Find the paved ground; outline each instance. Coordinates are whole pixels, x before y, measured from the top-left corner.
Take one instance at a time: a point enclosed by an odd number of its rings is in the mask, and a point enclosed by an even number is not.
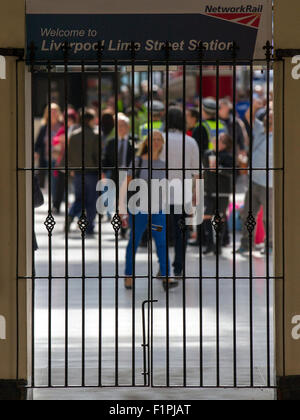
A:
[[[176,390],[172,389],[155,389],[120,388],[116,389],[89,389],[61,390],[34,390],[32,397],[36,400],[87,400],[174,400],[259,400],[275,400],[274,390],[254,389],[256,390],[242,389],[237,390],[209,389],[205,390],[185,389]]]
[[[86,240],[86,276],[91,277],[85,281],[85,337],[82,336],[82,280],[74,277],[82,276],[82,244],[79,230],[74,226],[69,241],[69,295],[68,312],[65,306],[65,238],[63,232],[64,216],[57,216],[53,239],[52,269],[53,275],[61,278],[52,280],[52,332],[51,373],[52,385],[63,386],[65,377],[65,321],[67,312],[69,319],[68,344],[69,366],[68,380],[70,385],[80,386],[82,382],[82,348],[83,341],[85,346],[85,386],[97,386],[99,377],[99,347],[102,351],[101,380],[103,386],[115,386],[115,370],[116,326],[115,241],[112,226],[108,223],[102,223],[102,268],[104,276],[111,277],[102,280],[102,300],[99,306],[99,238]],[[199,250],[189,247],[187,255],[186,304],[186,369],[188,386],[199,387],[201,375],[205,386],[217,386],[217,344],[216,324],[217,280],[208,277],[214,277],[216,272],[216,257],[203,257],[203,281],[188,278],[199,276]],[[236,280],[236,345],[237,385],[250,386],[250,337],[253,337],[253,378],[255,387],[267,386],[267,313],[266,278],[252,280],[242,279]],[[132,292],[124,290],[122,278],[118,285],[118,326],[119,386],[131,385],[135,373],[135,385],[143,385],[142,314],[142,302],[148,299],[148,250],[141,249],[137,256],[137,275],[146,277],[136,280],[135,310],[133,310]],[[234,366],[233,274],[232,247],[227,247],[220,260],[219,301],[220,386],[234,386]],[[55,398],[107,399],[114,395],[127,399],[140,398],[183,398],[273,398],[273,392],[251,391],[235,391],[234,395],[227,391],[211,391],[187,390],[174,395],[172,390],[148,391],[125,389],[111,395],[109,390],[81,390],[62,393],[42,394],[46,391],[35,391],[35,398]],[[49,281],[45,279],[36,279],[35,344],[35,380],[37,386],[46,386],[48,379],[48,319]],[[184,341],[183,336],[183,284],[170,293],[169,310],[170,386],[183,386]],[[159,301],[153,305],[153,382],[155,386],[166,386],[166,295],[159,280],[153,279],[153,298]],[[36,254],[36,277],[49,276],[48,234],[43,224],[47,216],[47,205],[37,211],[36,228],[39,250]],[[254,276],[262,277],[266,276],[266,262],[259,252],[254,252],[252,263]],[[237,277],[248,277],[250,268],[249,257],[237,256]],[[126,241],[120,241],[119,246],[119,274],[123,276]],[[273,284],[270,280],[270,344],[273,339]],[[271,343],[270,354],[270,380],[273,385],[273,347]],[[253,305],[253,335],[250,328],[250,307],[251,293]],[[158,268],[156,256],[153,254],[153,273],[157,272]],[[132,339],[132,324],[135,315],[135,345]],[[135,352],[135,370],[132,372],[133,348]],[[202,284],[202,312],[200,308],[200,288]],[[202,347],[203,353],[203,364],[201,370],[200,353]],[[203,318],[201,336],[200,319],[201,313]],[[103,319],[99,329],[99,313]],[[172,259],[173,250],[169,253]]]

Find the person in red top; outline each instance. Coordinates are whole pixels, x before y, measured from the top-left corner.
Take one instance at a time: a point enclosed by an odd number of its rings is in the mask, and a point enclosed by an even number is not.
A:
[[[199,113],[197,109],[193,108],[186,110],[186,121],[187,133],[185,133],[191,137],[192,137],[193,132],[199,122]]]
[[[61,204],[64,198],[65,188],[65,173],[63,172],[63,168],[54,171],[54,179],[53,202],[53,214],[59,214],[60,210]],[[59,168],[61,167],[61,163],[65,153],[65,126],[62,126],[59,130],[55,136],[52,141],[52,152],[53,158],[55,162],[55,167]],[[71,134],[78,126],[78,115],[76,111],[71,107],[68,111],[68,139]]]

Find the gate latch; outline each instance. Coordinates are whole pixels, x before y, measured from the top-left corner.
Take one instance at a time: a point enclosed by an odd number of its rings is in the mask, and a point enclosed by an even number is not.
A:
[[[145,308],[146,304],[156,303],[159,301],[157,300],[145,300],[142,305],[142,314],[143,334],[143,345],[142,343],[143,350],[144,372],[143,370],[142,376],[144,376],[144,385],[147,386],[147,376],[149,379],[149,368],[147,372],[147,355],[146,348],[149,348],[149,336],[148,338],[148,342],[146,342],[146,328],[145,321],[146,323]]]

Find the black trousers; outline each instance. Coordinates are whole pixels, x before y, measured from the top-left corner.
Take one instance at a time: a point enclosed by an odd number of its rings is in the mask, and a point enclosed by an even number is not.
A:
[[[187,230],[185,234],[182,231],[180,227],[180,222],[182,218],[187,216],[180,214],[175,214],[175,207],[171,206],[170,210],[171,210],[169,218],[169,229],[172,229],[175,245],[175,258],[173,263],[174,271],[174,276],[180,276],[183,270],[184,262],[186,255],[187,243],[188,235]]]
[[[219,234],[219,247],[221,247],[223,243],[223,239],[226,232],[226,224],[228,228],[226,220],[226,213],[229,203],[229,197],[221,196],[218,201],[218,209],[220,216],[224,219]],[[203,228],[205,239],[205,245],[210,248],[214,245],[213,232],[212,220],[205,220],[203,224]],[[216,213],[217,207],[217,200],[215,196],[211,196],[207,195],[205,198],[205,215],[214,217]]]
[[[54,183],[55,185],[53,197],[53,207],[59,211],[62,203],[64,199],[65,191],[65,174],[59,171],[58,176],[54,178]]]

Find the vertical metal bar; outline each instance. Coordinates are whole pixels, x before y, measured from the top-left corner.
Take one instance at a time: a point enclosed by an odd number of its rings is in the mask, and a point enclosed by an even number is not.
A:
[[[82,116],[82,217],[86,217],[85,202],[85,144],[85,129],[86,125],[85,116],[85,95],[86,91],[85,68],[84,62],[82,62],[81,69],[81,84]],[[86,319],[85,315],[86,287],[86,278],[85,255],[85,229],[82,233],[82,386],[85,387],[85,323]]]
[[[237,47],[234,42],[232,51],[233,65],[233,175],[233,231],[233,367],[234,387],[238,386],[237,385],[237,328],[236,297],[236,276],[237,272],[236,261],[236,200],[237,162],[236,158],[237,156],[236,152],[237,150],[236,127],[236,90],[237,72],[236,61]]]
[[[216,355],[217,383],[217,387],[221,386],[220,385],[220,311],[220,271],[219,251],[220,247],[220,238],[219,234],[222,227],[222,223],[221,219],[220,219],[218,228],[216,230],[216,348]],[[219,93],[220,71],[220,65],[218,60],[216,66],[216,216],[220,218],[219,206],[219,98],[220,94]]]
[[[142,321],[143,339],[143,345],[142,343],[143,351],[143,369],[144,385],[146,388],[147,384],[147,369],[146,350],[147,345],[146,341],[146,337],[145,318],[145,307],[146,303],[150,303],[148,301],[144,301],[142,305]],[[149,348],[149,343],[148,346]],[[148,373],[149,375],[149,370]]]
[[[119,327],[118,323],[119,311],[119,293],[118,289],[119,283],[119,252],[118,247],[119,243],[118,232],[116,232],[115,239],[115,264],[116,268],[115,277],[115,386],[118,386],[119,382],[119,344],[118,335]],[[119,61],[115,60],[115,153],[116,175],[117,182],[116,189],[116,213],[119,217],[119,169],[118,146],[118,85],[119,87],[118,78],[118,62]]]
[[[249,300],[250,312],[249,316],[250,324],[250,386],[253,387],[254,383],[254,375],[253,368],[254,370],[253,349],[253,230],[249,229],[249,247],[250,251],[249,266]],[[250,137],[249,160],[250,165],[249,172],[249,218],[253,218],[253,199],[252,195],[253,191],[253,186],[252,182],[253,176],[253,115],[253,61],[251,61],[250,66]]]
[[[185,215],[185,193],[186,163],[186,62],[183,62],[183,147],[182,154],[183,158],[182,185],[182,190],[183,204],[182,208],[183,234],[183,293],[182,297],[183,311],[183,384],[185,388],[187,385],[187,355],[186,332],[186,238]]]
[[[151,230],[151,218],[152,220],[151,211],[151,190],[152,189],[148,188],[148,240],[149,238],[148,247],[148,299],[152,300],[151,292],[152,272],[152,243],[150,247]],[[150,89],[150,65],[148,62],[147,81],[147,111],[148,143],[149,147],[148,166],[148,187],[151,183],[151,172],[152,150],[152,144],[150,147]],[[152,348],[151,317],[152,317],[151,304],[148,307],[148,335],[149,339],[148,354],[148,387],[153,380],[152,363],[151,364],[152,352]],[[151,340],[151,345],[149,344]],[[140,79],[139,84],[140,86]]]
[[[65,202],[65,387],[68,387],[68,371],[69,357],[68,353],[69,341],[69,312],[68,314],[69,306],[69,234],[68,223],[69,201],[69,154],[68,131],[68,45],[66,42],[64,49],[64,104],[65,134]]]
[[[283,59],[282,64],[282,127],[282,164],[283,168],[282,179],[282,258],[283,262],[282,273],[283,277],[282,290],[282,314],[283,336],[283,344],[282,348],[283,356],[283,375],[285,378],[286,374],[286,330],[285,326],[286,318],[285,312],[286,304],[286,298],[285,300],[286,292],[285,269],[285,169],[286,165],[285,156],[285,97],[285,80],[286,72],[285,63],[285,59]]]
[[[132,386],[135,387],[135,341],[135,324],[136,320],[135,313],[136,286],[136,259],[135,246],[136,236],[135,232],[136,226],[135,219],[135,215],[132,215],[132,228],[133,232],[132,263],[133,282],[132,293]],[[133,41],[131,44],[132,61],[131,62],[131,90],[132,88],[131,95],[132,117],[132,153],[132,176],[134,180],[136,174],[135,167],[135,44]]]
[[[148,355],[149,359],[150,376],[149,381],[149,385],[154,386],[153,369],[153,323],[154,319],[153,310],[153,257],[152,234],[152,193],[150,187],[149,190],[150,200],[148,201],[149,209],[149,242],[150,264],[150,270],[149,274],[150,278],[150,282],[151,318],[151,341],[151,354]],[[152,60],[148,67],[148,138],[150,142],[150,152],[149,161],[150,163],[149,180],[151,182],[153,170],[153,65]],[[148,347],[148,353],[150,350]]]
[[[168,182],[169,180],[169,62],[170,46],[168,40],[166,43],[166,176]],[[167,269],[166,276],[166,375],[167,387],[171,386],[170,385],[170,329],[169,294],[169,273]],[[169,230],[169,218],[166,214],[166,258],[168,262],[169,248],[169,238],[168,234]]]
[[[198,233],[201,236],[198,238],[199,244],[199,311],[200,339],[200,387],[203,387],[203,258],[202,249],[203,226],[201,223]],[[200,135],[199,152],[199,159],[200,177],[202,180],[203,154],[203,149],[202,142],[203,144],[202,128],[203,120],[202,115],[203,93],[203,54],[204,50],[202,41],[199,46],[199,105],[199,131]]]
[[[148,129],[147,133],[148,143],[148,198],[148,222],[147,226],[148,230],[148,281],[147,285],[148,291],[148,300],[151,301],[151,286],[152,264],[151,254],[152,252],[152,248],[150,245],[151,225],[151,187],[150,189],[151,181],[151,169],[150,169],[152,158],[152,143],[150,146],[150,120],[149,115],[150,110],[149,99],[149,63],[148,65],[148,71],[147,75],[148,79],[147,92],[147,113]],[[150,386],[152,380],[151,357],[150,340],[153,338],[150,338],[151,330],[150,332],[151,324],[151,304],[152,303],[148,302],[148,322],[147,326],[148,336],[148,343],[147,354],[144,354],[144,362],[146,356],[148,359],[147,373],[148,383],[144,375],[144,386]],[[139,76],[139,86],[140,84],[140,74]],[[151,240],[152,242],[152,235]],[[144,369],[145,372],[145,366]]]
[[[270,178],[269,180],[270,172],[270,130],[269,128],[270,122],[270,70],[271,51],[272,46],[269,42],[267,42],[266,49],[267,71],[267,105],[266,112],[267,110],[266,121],[266,169],[267,167],[266,176],[266,220],[266,277],[266,288],[267,322],[267,381],[268,387],[270,387],[271,377],[270,354],[271,349],[270,336],[270,232],[269,226],[270,216],[270,205],[269,201],[270,191]],[[272,176],[273,178],[273,172],[271,172]]]
[[[31,166],[32,198],[31,202],[32,206],[32,213],[31,217],[32,229],[32,233],[31,237],[32,243],[32,314],[31,318],[32,326],[32,338],[31,342],[32,348],[32,356],[31,379],[31,386],[34,387],[35,385],[35,274],[35,256],[34,252],[35,234],[35,220],[34,197],[34,180],[35,172],[34,167],[35,163],[34,158],[35,141],[34,134],[34,114],[35,110],[34,101],[34,73],[35,51],[35,46],[32,42],[31,47],[30,55],[31,67],[31,150]]]
[[[19,159],[19,69],[18,65],[21,60],[16,60],[16,146],[15,144],[16,150],[16,375],[17,381],[19,378],[19,352],[20,348],[19,335],[19,228],[20,224],[19,213]]]
[[[145,300],[142,304],[142,323],[143,343],[142,345],[143,349],[143,367],[144,385],[145,387],[150,386],[149,375],[150,377],[149,362],[149,357],[148,360],[148,367],[147,364],[147,356],[146,347],[147,349],[149,354],[150,338],[149,334],[148,336],[148,340],[146,340],[146,322],[145,309],[145,305],[148,304],[148,313],[150,308],[149,304],[152,304],[158,302],[157,300]]]
[[[98,386],[101,387],[102,385],[102,297],[102,290],[103,286],[102,279],[103,274],[102,259],[102,222],[101,224],[102,217],[100,213],[98,216],[98,225],[99,233],[98,237],[99,263],[99,339],[98,362]],[[98,44],[98,121],[99,143],[98,167],[99,180],[103,179],[102,178],[102,129],[101,125],[102,111],[102,45],[100,41]]]
[[[52,232],[48,230],[48,270],[49,268],[48,277],[48,387],[52,387]],[[47,72],[48,84],[48,150],[48,217],[51,218],[52,216],[52,136],[51,113],[51,64],[48,60]]]

